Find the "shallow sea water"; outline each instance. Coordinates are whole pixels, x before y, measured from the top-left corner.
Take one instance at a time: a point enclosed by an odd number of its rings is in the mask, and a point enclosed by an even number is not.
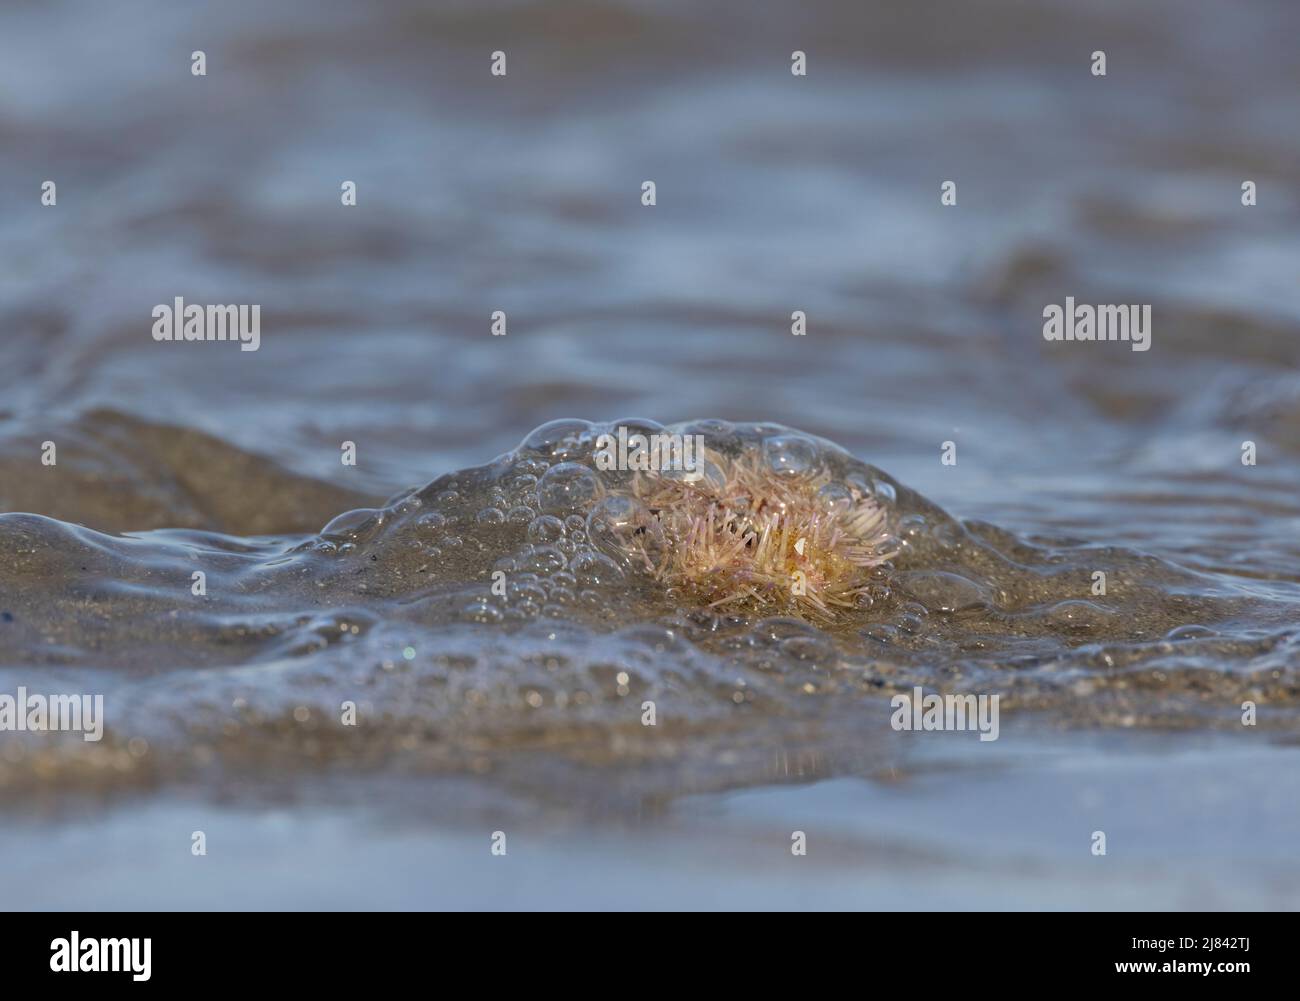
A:
[[[1262,2],[1240,17],[1205,4],[909,5],[695,6],[604,1],[537,4],[207,5],[25,5],[0,13],[0,171],[9,193],[0,232],[0,530],[0,691],[103,692],[109,720],[104,742],[0,733],[0,846],[27,863],[0,900],[7,907],[829,906],[834,907],[1295,907],[1300,699],[1300,326],[1296,9]],[[706,430],[713,446],[763,456],[766,442],[799,437],[833,478],[879,498],[898,546],[866,605],[823,629],[781,612],[711,615],[628,568],[600,561],[586,520],[599,495],[541,487],[555,465],[591,462],[594,434],[637,418]],[[148,335],[152,305],[175,298],[262,304],[262,347],[156,343]],[[1001,695],[1000,739],[892,731],[889,695],[915,687]],[[1153,304],[1153,348],[1043,341],[1041,309],[1065,298]],[[34,193],[47,176],[59,182],[58,207],[41,209]],[[1092,48],[1108,49],[1108,78],[1086,74]],[[789,76],[791,49],[810,52],[809,77]],[[486,74],[492,49],[510,53],[506,79]],[[958,179],[958,207],[939,207],[938,184]],[[206,49],[210,75],[189,77],[191,49]],[[1260,205],[1240,206],[1241,179],[1259,184]],[[487,853],[492,830],[508,832],[508,857]],[[358,206],[338,205],[343,179],[358,182]],[[493,309],[509,313],[507,337],[488,334]],[[208,858],[189,855],[192,831],[208,832]],[[808,312],[808,337],[789,335],[793,309]],[[808,832],[809,856],[790,857],[793,830]],[[638,203],[645,178],[657,181],[659,205]],[[534,521],[578,518],[554,538]],[[1089,853],[1094,830],[1108,832],[1108,856]],[[208,596],[190,595],[193,570],[208,574]],[[506,597],[491,594],[493,569],[512,579]],[[38,462],[45,440],[58,442],[58,466]],[[339,463],[341,442],[357,443],[358,466]],[[350,699],[361,725],[337,724]]]

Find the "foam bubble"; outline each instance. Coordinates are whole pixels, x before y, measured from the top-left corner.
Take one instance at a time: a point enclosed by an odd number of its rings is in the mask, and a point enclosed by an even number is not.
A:
[[[780,435],[764,439],[762,450],[764,461],[773,472],[783,475],[805,475],[815,471],[820,464],[819,451],[815,443],[808,439],[797,435]]]
[[[538,544],[545,544],[552,543],[564,536],[565,530],[564,523],[553,515],[545,514],[534,518],[528,526],[526,534],[529,541]]]
[[[574,462],[564,462],[550,469],[540,480],[537,491],[542,510],[551,513],[572,512],[589,504],[599,491],[599,483],[596,474],[587,466]]]

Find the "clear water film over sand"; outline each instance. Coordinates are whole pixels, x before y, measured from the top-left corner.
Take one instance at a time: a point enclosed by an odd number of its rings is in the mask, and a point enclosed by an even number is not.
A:
[[[4,908],[1295,908],[1300,892],[1300,212],[1299,9],[1288,3],[848,3],[237,3],[21,4],[0,11],[0,623],[0,695],[102,695],[102,739],[0,723],[0,853],[22,862],[0,885]],[[156,339],[154,309],[176,301],[259,305],[259,344]],[[1149,306],[1148,343],[1047,339],[1044,309],[1068,303]],[[619,432],[699,441],[700,472],[605,467],[601,439]],[[983,729],[900,726],[896,699],[918,691],[995,708]]]

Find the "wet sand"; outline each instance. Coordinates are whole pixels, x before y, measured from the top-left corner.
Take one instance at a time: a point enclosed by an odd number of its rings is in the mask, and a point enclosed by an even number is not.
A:
[[[746,792],[685,797],[659,818],[596,824],[537,813],[512,816],[508,796],[456,781],[398,784],[386,791],[409,804],[402,809],[357,810],[350,801],[374,795],[329,782],[302,798],[264,806],[142,801],[74,812],[56,819],[29,816],[0,834],[5,856],[35,859],[10,879],[6,905],[18,909],[278,909],[716,908],[1225,910],[1294,908],[1300,876],[1294,857],[1297,748],[1254,739],[1140,733],[1036,734],[1031,723],[1006,743],[981,747],[966,735],[910,743],[899,768],[871,779],[839,779],[804,784],[793,761],[788,783]],[[208,856],[190,856],[190,834],[196,827],[208,835]],[[1100,827],[1109,835],[1106,857],[1091,855],[1091,834]],[[794,829],[808,833],[808,856],[789,854]],[[490,855],[492,831],[507,834],[507,855]]]

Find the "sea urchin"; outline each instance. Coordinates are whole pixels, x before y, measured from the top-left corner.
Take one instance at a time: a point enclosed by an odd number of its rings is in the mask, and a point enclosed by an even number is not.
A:
[[[872,580],[871,571],[894,555],[884,508],[867,492],[837,481],[826,470],[798,471],[775,469],[751,448],[734,457],[706,448],[703,455],[705,475],[691,478],[676,472],[637,472],[625,491],[608,493],[592,510],[588,525],[592,542],[648,573],[688,604],[739,614],[791,614],[825,626],[861,605]]]

